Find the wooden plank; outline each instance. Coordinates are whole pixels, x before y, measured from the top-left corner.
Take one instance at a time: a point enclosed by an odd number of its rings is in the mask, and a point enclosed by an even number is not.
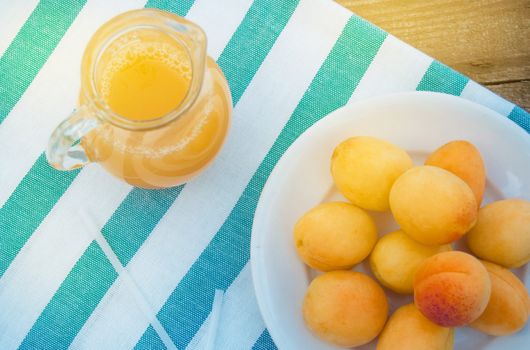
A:
[[[479,0],[475,1],[461,0],[336,0],[342,5],[406,42],[470,77],[478,82],[488,86],[510,100],[528,105],[528,85],[523,82],[530,79],[530,0]],[[506,82],[508,87],[500,88]]]

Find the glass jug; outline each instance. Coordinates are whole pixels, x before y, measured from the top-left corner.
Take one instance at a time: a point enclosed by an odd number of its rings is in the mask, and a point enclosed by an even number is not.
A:
[[[73,170],[94,161],[101,164],[106,170],[132,185],[150,189],[171,187],[184,183],[205,168],[220,150],[228,130],[232,108],[231,94],[223,74],[213,59],[206,56],[206,36],[198,26],[173,14],[153,9],[142,9],[128,12],[115,17],[98,29],[89,42],[82,59],[80,105],[70,116],[57,127],[50,138],[46,154],[49,163],[58,170]]]

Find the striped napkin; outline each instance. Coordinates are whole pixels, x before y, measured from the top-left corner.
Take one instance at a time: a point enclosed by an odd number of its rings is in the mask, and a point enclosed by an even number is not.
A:
[[[275,349],[262,320],[254,297],[249,264],[249,247],[252,219],[260,193],[278,159],[301,133],[325,115],[351,101],[399,91],[428,90],[458,95],[492,108],[530,132],[530,114],[330,1],[320,0],[138,0],[0,1],[0,349],[204,349],[209,345],[216,349]],[[43,152],[52,129],[74,109],[80,89],[79,69],[83,49],[94,30],[118,13],[145,6],[160,8],[186,17],[202,26],[208,35],[208,52],[218,63],[229,81],[234,103],[233,122],[226,145],[212,166],[187,185],[165,190],[151,191],[134,188],[112,177],[96,164],[78,171],[58,172],[47,165]]]

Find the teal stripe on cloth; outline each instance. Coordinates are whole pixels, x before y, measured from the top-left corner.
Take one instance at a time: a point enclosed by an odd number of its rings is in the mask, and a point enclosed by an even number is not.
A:
[[[22,247],[62,195],[79,172],[78,170],[69,172],[59,172],[49,166],[45,157],[42,153],[30,170],[24,177],[8,200],[0,209],[0,277],[3,275]]]
[[[267,329],[265,329],[255,343],[252,348],[252,350],[276,350],[277,348],[272,339]]]
[[[260,193],[272,169],[285,151],[299,135],[318,120],[337,108],[343,106],[348,100],[386,37],[386,33],[354,15],[348,22],[339,38],[313,80],[287,123],[246,187],[235,206],[217,233],[174,290],[157,315],[158,318],[178,348],[185,348],[207,317],[210,311],[216,289],[226,290],[248,261],[250,253],[250,236],[253,217]]]
[[[518,106],[514,106],[514,107],[508,116],[508,118],[515,122],[516,123],[529,133],[530,133],[530,113],[529,113],[520,107]]]
[[[151,325],[150,325],[140,339],[134,348],[134,350],[166,350],[167,348],[163,342],[160,338],[158,334]]]
[[[0,59],[0,124],[6,118],[33,80],[85,4],[87,0],[71,0],[67,1],[57,0],[41,0],[26,21]]]
[[[299,1],[297,0],[256,0],[249,9],[246,15],[217,61],[229,83],[232,96],[233,103],[237,104],[258,69],[288,21]]]
[[[119,259],[121,264],[125,266],[147,238],[164,214],[165,214],[182,190],[183,186],[179,186],[173,188],[162,190],[148,190],[137,188],[133,189],[122,202],[118,208],[104,226],[101,232]]]
[[[144,7],[149,8],[155,8],[166,11],[175,13],[181,16],[185,16],[188,12],[192,6],[195,0],[149,0]]]
[[[455,95],[457,96],[461,94],[469,80],[468,78],[445,65],[437,61],[433,61],[415,90],[422,91],[429,91],[445,93]]]
[[[117,273],[114,269],[97,243],[93,241],[72,269],[24,339],[19,349],[48,349],[52,350],[67,349],[70,344],[107,290],[117,277]]]

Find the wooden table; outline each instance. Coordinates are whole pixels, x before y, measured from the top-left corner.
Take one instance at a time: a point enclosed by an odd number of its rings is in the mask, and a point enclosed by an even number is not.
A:
[[[397,37],[482,84],[500,95],[530,111],[530,0],[337,0],[337,2]]]

